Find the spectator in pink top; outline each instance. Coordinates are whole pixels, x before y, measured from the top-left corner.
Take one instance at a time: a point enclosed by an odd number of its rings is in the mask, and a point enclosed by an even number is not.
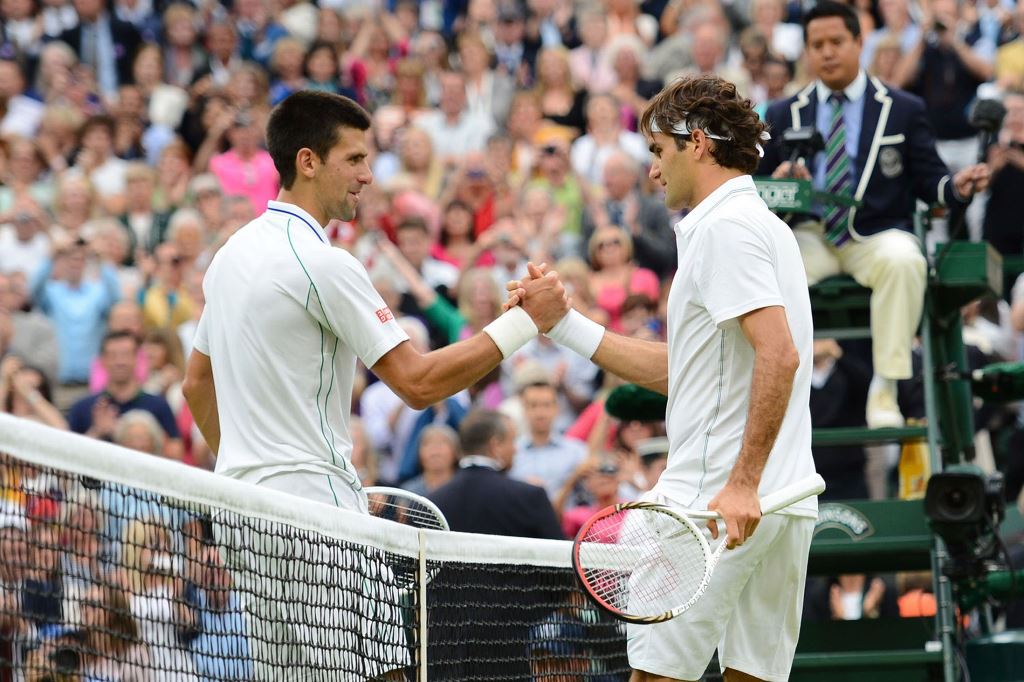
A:
[[[622,332],[621,319],[623,304],[630,294],[644,294],[654,301],[659,299],[660,288],[657,276],[650,270],[636,266],[633,260],[633,249],[631,237],[621,228],[606,224],[595,230],[589,241],[588,251],[593,271],[590,277],[590,284],[598,306],[609,314],[608,327],[618,333]]]
[[[227,134],[229,150],[210,159],[209,169],[219,179],[225,195],[241,195],[247,197],[255,208],[259,210],[266,206],[268,201],[275,199],[279,190],[279,177],[269,153],[260,146],[262,136],[258,125],[249,115],[243,112],[237,115]]]

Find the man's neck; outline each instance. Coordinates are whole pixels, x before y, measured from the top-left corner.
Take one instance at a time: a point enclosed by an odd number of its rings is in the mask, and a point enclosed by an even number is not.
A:
[[[703,169],[698,174],[694,193],[691,208],[695,208],[709,196],[727,182],[747,174],[738,170],[714,165]]]
[[[311,190],[307,191],[300,187],[297,180],[291,189],[281,189],[277,197],[277,201],[294,205],[302,209],[317,221],[320,226],[324,226],[330,219],[312,196]]]
[[[552,439],[550,430],[545,431],[535,432],[531,432],[531,444],[534,446],[541,446],[550,443]]]
[[[116,384],[109,381],[105,391],[116,400],[121,403],[127,402],[136,396],[139,392],[139,387],[134,381]]]

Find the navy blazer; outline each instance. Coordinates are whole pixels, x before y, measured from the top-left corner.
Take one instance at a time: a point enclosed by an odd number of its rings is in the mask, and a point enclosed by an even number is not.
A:
[[[864,97],[863,119],[856,163],[858,180],[854,198],[862,203],[858,209],[851,209],[850,224],[854,237],[873,235],[888,229],[896,228],[912,231],[916,198],[930,204],[957,206],[965,204],[954,191],[949,170],[936,152],[934,133],[928,121],[924,101],[908,92],[887,86],[876,78],[869,76]],[[816,123],[817,96],[814,82],[794,96],[770,105],[764,117],[773,137],[765,147],[765,155],[758,169],[758,175],[770,175],[786,158],[782,153],[782,132],[790,128],[814,127]]]
[[[107,17],[109,21],[119,86],[133,82],[132,66],[135,55],[141,44],[141,37],[133,24],[119,20],[112,12],[108,12]],[[68,44],[81,59],[82,28],[80,24],[62,32],[58,39]]]
[[[533,538],[564,539],[559,522],[543,488],[510,478],[506,474],[484,466],[469,466],[458,470],[452,479],[429,496],[441,510],[453,531]]]

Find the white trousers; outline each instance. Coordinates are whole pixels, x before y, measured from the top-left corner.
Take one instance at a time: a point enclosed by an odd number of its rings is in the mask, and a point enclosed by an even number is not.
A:
[[[822,224],[810,222],[797,226],[794,230],[806,270],[808,283],[812,285],[830,276],[847,273],[863,286],[872,289],[870,309],[874,370],[876,375],[890,379],[906,379],[912,376],[911,347],[919,326],[924,300],[927,264],[917,238],[904,230],[889,230],[861,240],[852,240],[837,248],[824,238]]]

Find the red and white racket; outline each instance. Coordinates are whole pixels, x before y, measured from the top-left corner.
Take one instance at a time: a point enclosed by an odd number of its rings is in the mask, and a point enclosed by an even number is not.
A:
[[[631,502],[609,506],[591,517],[580,530],[573,543],[572,560],[577,578],[593,602],[619,619],[632,623],[647,624],[662,622],[678,616],[693,606],[706,591],[715,567],[727,544],[724,537],[715,550],[711,549],[704,531],[695,521],[720,518],[716,511],[675,509],[654,502]],[[770,514],[825,490],[825,482],[819,475],[815,474],[761,498],[762,515]]]

